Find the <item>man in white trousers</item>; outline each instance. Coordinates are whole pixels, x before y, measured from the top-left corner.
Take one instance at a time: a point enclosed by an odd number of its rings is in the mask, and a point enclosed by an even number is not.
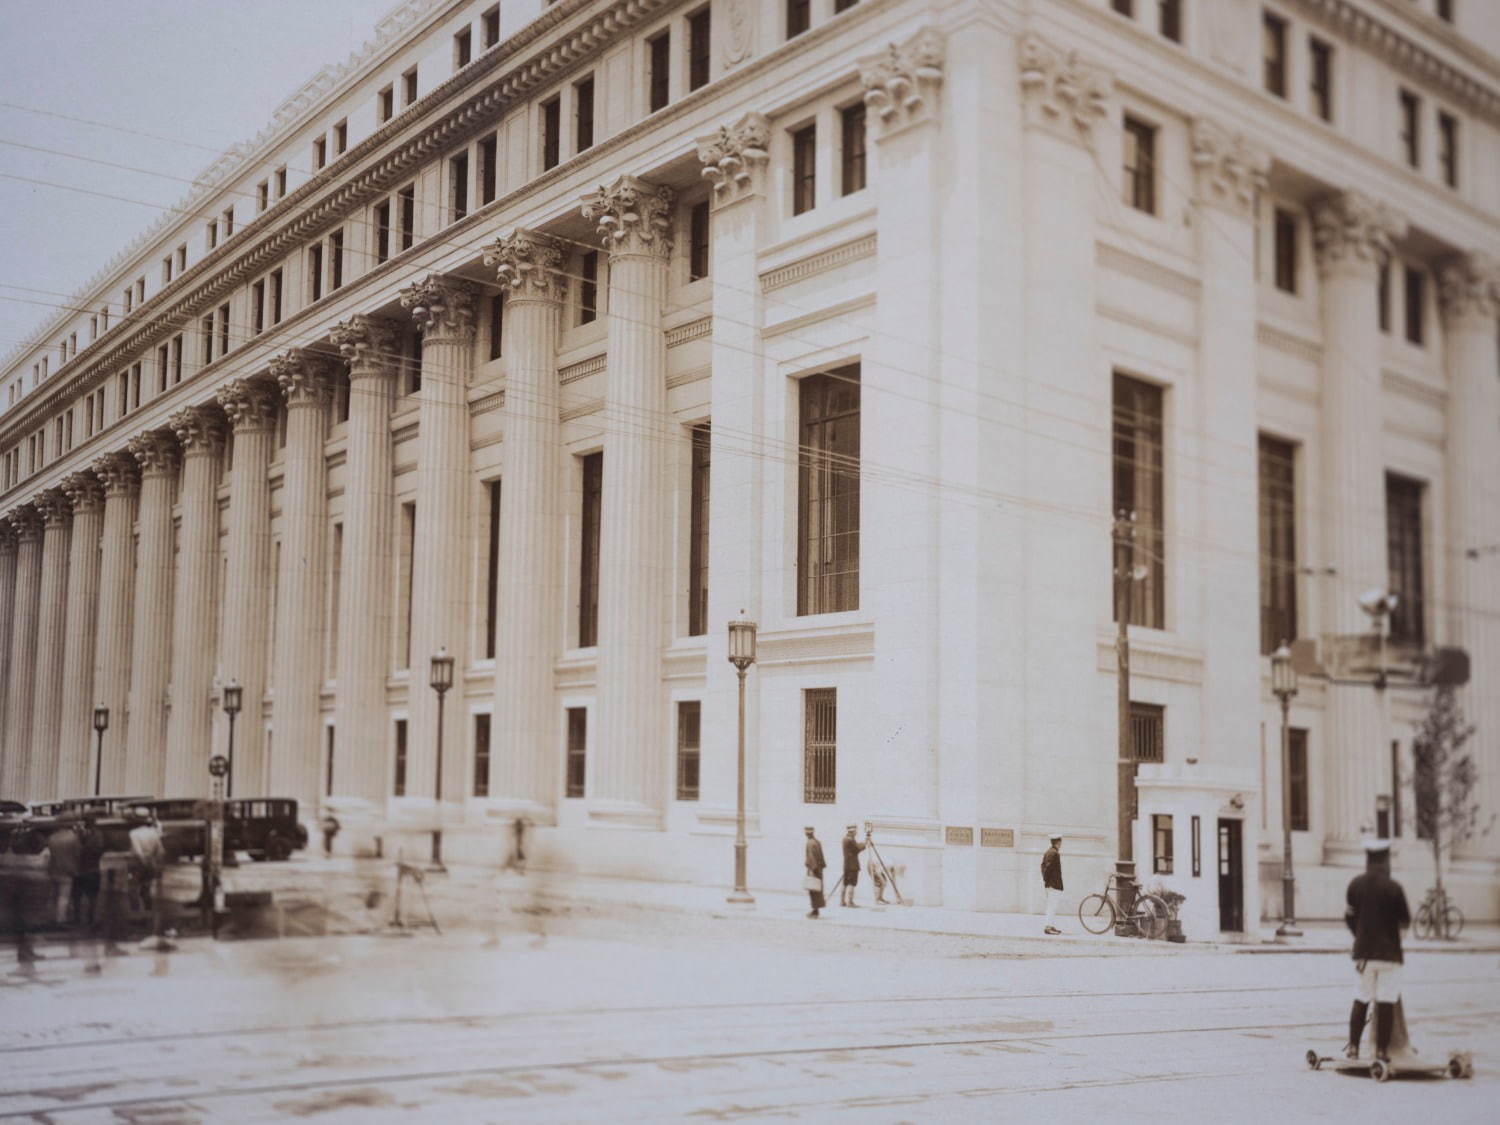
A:
[[[1048,935],[1058,935],[1062,931],[1055,926],[1056,913],[1063,891],[1062,869],[1060,855],[1061,836],[1054,835],[1050,839],[1050,847],[1044,854],[1041,865],[1046,901],[1046,913],[1044,933]]]

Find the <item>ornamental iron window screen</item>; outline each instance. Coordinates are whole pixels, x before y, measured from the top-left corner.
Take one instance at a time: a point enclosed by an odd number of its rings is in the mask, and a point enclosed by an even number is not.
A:
[[[834,804],[836,797],[836,754],[837,718],[836,689],[808,689],[804,691],[804,803]]]
[[[1164,761],[1164,706],[1133,702],[1130,706],[1130,743],[1134,761],[1159,763]]]
[[[1388,473],[1386,480],[1386,513],[1388,548],[1389,588],[1398,598],[1396,609],[1391,613],[1389,635],[1392,643],[1419,647],[1425,643],[1425,625],[1422,510],[1424,486],[1422,482]]]
[[[1290,795],[1289,806],[1289,818],[1292,831],[1309,831],[1309,807],[1310,779],[1308,759],[1308,730],[1300,728],[1290,728],[1288,732],[1288,775]]]
[[[801,413],[799,493],[798,615],[806,615],[859,609],[860,519],[860,373],[857,365],[803,378],[799,388]]]
[[[585,707],[567,708],[566,790],[564,795],[569,798],[582,798],[585,794],[587,737],[587,711]]]
[[[699,800],[700,776],[701,722],[701,703],[697,701],[682,701],[677,704],[677,773],[676,796],[678,800],[694,801]]]

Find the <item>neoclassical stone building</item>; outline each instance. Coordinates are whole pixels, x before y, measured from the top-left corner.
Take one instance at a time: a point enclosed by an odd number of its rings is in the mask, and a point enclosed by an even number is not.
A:
[[[348,848],[420,851],[440,820],[449,858],[498,859],[511,817],[530,816],[553,863],[585,870],[728,881],[734,828],[737,690],[725,625],[742,611],[760,627],[746,694],[750,885],[797,887],[804,823],[831,845],[848,823],[869,821],[910,897],[966,908],[1035,909],[1046,837],[1064,835],[1070,897],[1096,889],[1127,845],[1142,880],[1184,890],[1189,934],[1251,929],[1278,910],[1283,811],[1293,824],[1301,916],[1335,916],[1364,831],[1391,830],[1414,895],[1424,885],[1427,846],[1411,814],[1410,743],[1421,692],[1301,681],[1285,779],[1268,656],[1281,640],[1369,632],[1362,592],[1396,592],[1387,645],[1399,661],[1442,644],[1469,650],[1484,805],[1500,810],[1500,399],[1495,252],[1500,249],[1500,28],[1487,4],[1370,0],[803,0],[408,0],[356,57],[315,77],[253,142],[229,150],[188,203],[111,264],[8,365],[0,382],[0,796],[33,800],[105,792],[205,794],[207,757],[228,748],[223,686],[244,688],[234,740],[234,794],[296,796],[307,816],[338,809]],[[1460,846],[1449,875],[1470,915],[1497,915],[1497,839]],[[1120,756],[1115,606],[1130,620],[1129,749]],[[430,657],[455,658],[452,691],[429,688]],[[1119,509],[1136,513],[1128,559],[1110,538]],[[91,712],[111,711],[97,764]]]

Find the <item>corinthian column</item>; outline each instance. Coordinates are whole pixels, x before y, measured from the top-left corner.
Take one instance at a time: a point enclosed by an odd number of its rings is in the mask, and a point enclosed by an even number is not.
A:
[[[8,678],[10,663],[10,649],[15,606],[17,567],[17,538],[14,528],[6,516],[0,515],[0,700],[8,700]],[[7,777],[9,757],[6,746],[7,738],[5,725],[0,722],[0,781]]]
[[[213,406],[188,407],[173,414],[167,421],[182,447],[182,464],[179,498],[180,509],[171,678],[173,704],[168,724],[164,797],[207,796],[208,787],[207,761],[212,751],[213,711],[212,694],[214,662],[204,629],[216,609],[215,590],[219,558],[217,488],[224,427],[221,413]]]
[[[339,751],[335,792],[369,802],[372,813],[382,810],[391,786],[386,767],[390,741],[385,688],[391,653],[391,596],[392,453],[389,419],[396,327],[386,319],[359,315],[333,328],[331,339],[348,361],[351,386],[346,450],[342,574],[340,593],[337,668],[336,734]]]
[[[99,607],[93,673],[95,702],[110,709],[109,728],[103,739],[102,766],[96,764],[103,792],[121,794],[126,787],[126,752],[129,730],[128,692],[130,687],[135,559],[133,533],[139,478],[136,462],[128,453],[116,452],[102,455],[92,466],[104,488],[104,510],[100,546]]]
[[[243,797],[267,795],[263,703],[266,687],[266,656],[268,644],[271,550],[268,470],[276,413],[275,385],[263,379],[233,379],[218,390],[217,398],[234,430],[228,536],[229,559],[220,665],[224,678],[237,680],[243,690],[244,712],[236,724],[230,793]]]
[[[45,795],[32,788],[43,780],[32,773],[30,761],[34,749],[30,744],[29,736],[35,689],[34,666],[42,566],[42,518],[32,505],[22,505],[10,510],[9,520],[18,542],[4,731],[5,747],[3,767],[0,771],[0,787],[15,800],[40,799]],[[47,777],[44,782],[50,786],[52,779]]]
[[[661,664],[671,563],[667,542],[669,499],[666,468],[668,442],[679,434],[666,409],[666,346],[661,324],[671,243],[672,192],[627,175],[583,198],[582,216],[596,222],[609,256],[608,370],[606,391],[598,655],[598,726],[587,780],[590,816],[598,822],[653,828],[659,826],[663,799],[664,699]]]
[[[507,376],[504,406],[503,486],[499,535],[499,580],[491,791],[520,814],[551,818],[556,796],[555,695],[553,673],[563,581],[556,557],[560,518],[558,495],[558,392],[556,362],[561,306],[566,290],[562,248],[551,238],[518,230],[485,250],[484,264],[494,266],[506,292]]]
[[[166,713],[169,676],[169,651],[173,616],[172,597],[173,539],[172,516],[172,487],[179,456],[175,440],[168,430],[146,432],[129,441],[128,448],[140,467],[141,482],[138,511],[133,632],[130,660],[129,734],[126,746],[124,784],[131,794],[161,796],[165,782]]]
[[[60,796],[69,796],[58,789],[61,705],[71,514],[71,505],[61,488],[44,491],[35,499],[44,524],[38,603],[37,645],[32,666],[35,685],[30,740],[32,750],[31,778],[33,791]]]
[[[61,484],[73,508],[67,592],[60,728],[60,764],[57,790],[64,794],[92,793],[94,744],[92,726],[94,669],[100,574],[100,544],[103,520],[104,492],[98,477],[88,469],[66,476]]]
[[[278,747],[271,760],[270,786],[273,793],[297,799],[305,817],[313,816],[319,799],[321,650],[327,496],[324,448],[333,358],[301,350],[285,352],[271,361],[270,369],[284,397],[287,409],[287,441],[281,497],[282,533],[275,648],[276,682],[274,721]]]
[[[1383,428],[1377,277],[1392,241],[1405,234],[1405,219],[1353,190],[1324,201],[1313,212],[1316,257],[1321,280],[1323,347],[1321,410],[1321,528],[1324,558],[1337,572],[1320,614],[1325,634],[1367,633],[1370,624],[1356,602],[1362,591],[1388,586],[1388,563],[1385,536],[1385,467],[1378,438]],[[1325,844],[1329,859],[1355,860],[1361,830],[1374,822],[1376,792],[1385,790],[1389,733],[1382,725],[1383,710],[1372,702],[1368,691],[1334,687],[1329,691],[1326,778],[1328,839]]]

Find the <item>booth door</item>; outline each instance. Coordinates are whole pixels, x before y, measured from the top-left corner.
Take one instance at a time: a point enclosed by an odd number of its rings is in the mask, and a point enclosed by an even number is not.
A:
[[[1242,822],[1237,819],[1219,819],[1218,824],[1218,867],[1220,930],[1228,932],[1242,931],[1244,927],[1242,841]]]

